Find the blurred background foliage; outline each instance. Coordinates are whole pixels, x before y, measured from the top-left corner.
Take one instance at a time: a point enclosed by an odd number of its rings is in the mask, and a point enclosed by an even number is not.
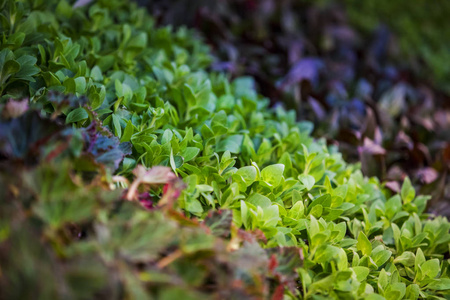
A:
[[[365,174],[386,180],[393,191],[398,191],[400,183],[408,174],[421,193],[433,194],[432,211],[449,215],[450,188],[448,176],[450,157],[450,96],[448,83],[450,79],[450,22],[446,22],[450,6],[448,1],[420,1],[412,5],[405,0],[387,1],[359,1],[351,0],[333,1],[255,0],[193,1],[180,0],[164,1],[139,0],[140,4],[147,7],[160,24],[185,25],[199,29],[212,47],[216,60],[211,69],[229,72],[230,76],[252,75],[256,80],[259,92],[271,99],[272,105],[281,105],[298,110],[301,119],[315,121],[315,136],[326,136],[329,142],[338,144],[346,159],[353,162],[360,161]]]
[[[388,25],[398,38],[398,42],[405,59],[413,66],[417,63],[417,60],[421,61],[429,68],[429,72],[424,72],[421,74],[425,79],[433,75],[436,84],[448,93],[450,90],[448,83],[450,76],[450,24],[447,18],[450,7],[450,3],[444,0],[432,1],[416,1],[412,6],[410,1],[400,0],[383,2],[371,0],[367,1],[343,0],[350,19],[353,24],[367,34],[374,30],[380,23],[384,23]]]

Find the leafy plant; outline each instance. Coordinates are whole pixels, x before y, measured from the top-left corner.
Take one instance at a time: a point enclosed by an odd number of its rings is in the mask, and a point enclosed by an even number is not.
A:
[[[358,165],[348,165],[335,147],[310,136],[313,126],[309,121],[297,122],[295,113],[278,106],[270,109],[268,100],[257,94],[252,77],[241,77],[229,82],[225,75],[204,71],[211,59],[206,46],[186,29],[155,28],[146,12],[127,2],[110,0],[75,8],[64,1],[7,1],[4,6],[2,34],[7,38],[22,26],[26,27],[24,41],[34,36],[33,43],[21,44],[15,55],[35,53],[39,70],[23,95],[30,98],[30,108],[20,116],[11,112],[12,90],[6,85],[2,99],[6,119],[0,124],[5,129],[0,136],[1,163],[5,165],[0,174],[2,189],[0,256],[3,262],[0,283],[5,297],[76,298],[150,298],[173,299],[183,297],[197,299],[205,297],[231,298],[316,299],[326,298],[410,299],[448,297],[450,288],[448,275],[449,223],[445,217],[431,218],[425,212],[427,197],[417,195],[409,180],[405,180],[399,194],[393,193],[376,179],[363,177]]]
[[[192,26],[201,31],[212,45],[217,59],[211,68],[228,72],[234,77],[251,74],[255,79],[258,91],[270,98],[272,105],[284,104],[288,107],[296,109],[300,116],[315,123],[314,136],[326,137],[329,143],[336,143],[347,162],[360,161],[364,175],[376,176],[383,181],[389,181],[388,187],[398,192],[404,177],[409,176],[415,187],[422,193],[432,195],[429,208],[433,213],[449,215],[448,205],[450,198],[448,187],[449,145],[449,121],[448,92],[445,86],[448,45],[444,36],[448,35],[448,26],[443,26],[448,4],[440,1],[409,6],[403,1],[380,3],[376,1],[272,1],[255,1],[225,0],[216,5],[208,1],[149,1],[141,0],[151,11],[157,13],[161,23]]]

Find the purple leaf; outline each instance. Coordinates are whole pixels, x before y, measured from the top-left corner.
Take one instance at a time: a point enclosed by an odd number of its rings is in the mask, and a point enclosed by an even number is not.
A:
[[[320,72],[323,67],[323,63],[320,59],[311,57],[307,57],[302,59],[296,63],[292,66],[289,72],[278,84],[279,89],[283,90],[289,86],[300,82],[304,80],[309,81],[311,84],[316,85],[319,77]]]

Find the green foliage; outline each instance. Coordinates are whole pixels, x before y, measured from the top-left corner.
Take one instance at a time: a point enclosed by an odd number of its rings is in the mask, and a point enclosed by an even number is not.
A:
[[[323,139],[315,140],[310,135],[313,126],[308,122],[298,122],[293,111],[268,107],[268,100],[256,94],[252,78],[244,77],[230,82],[224,74],[206,73],[205,68],[210,60],[206,46],[185,29],[155,28],[151,18],[129,2],[109,0],[74,9],[65,1],[44,3],[7,1],[3,3],[2,24],[4,62],[4,82],[1,103],[12,97],[30,97],[31,104],[39,108],[44,120],[59,118],[72,125],[73,131],[86,137],[76,151],[70,146],[68,162],[56,166],[41,160],[39,167],[14,173],[15,181],[2,172],[3,186],[11,186],[2,199],[11,193],[16,205],[7,204],[3,214],[6,219],[3,254],[8,260],[2,286],[14,285],[8,297],[28,297],[37,279],[30,274],[40,268],[37,253],[28,274],[13,264],[22,258],[20,251],[9,252],[7,247],[29,251],[35,247],[47,254],[42,272],[50,278],[64,278],[61,286],[45,286],[39,296],[44,298],[64,297],[67,292],[74,298],[117,298],[120,292],[132,299],[189,297],[199,299],[208,294],[208,279],[217,281],[209,295],[218,295],[233,282],[229,298],[262,297],[283,292],[287,298],[314,299],[328,298],[341,299],[413,299],[449,296],[448,252],[450,223],[444,218],[429,218],[424,212],[427,198],[416,195],[409,179],[405,180],[400,195],[393,195],[375,179],[365,178],[356,166],[346,164],[338,151]],[[154,181],[136,165],[147,167],[167,166],[184,181],[184,191],[170,180]],[[1,154],[11,159],[16,152],[11,150],[17,138],[9,134],[22,119],[18,118],[2,125],[6,134],[0,135]],[[101,190],[101,186],[114,186],[113,181],[129,187],[129,202]],[[167,194],[179,199],[175,205],[186,213],[186,218],[171,208],[172,203]],[[145,208],[149,202],[160,209],[150,214],[137,204],[138,200]],[[51,269],[58,259],[64,261],[64,268]],[[28,145],[36,146],[33,139],[17,158],[28,154]],[[55,92],[63,93],[68,99],[55,99]],[[15,218],[26,218],[24,225],[14,223]],[[14,83],[29,87],[17,92]],[[145,191],[140,183],[151,185]],[[168,184],[162,193],[160,183]],[[274,280],[276,287],[270,287],[269,280]],[[255,243],[261,231],[264,237]],[[216,215],[219,208],[228,210]],[[117,276],[107,274],[115,269]],[[75,236],[69,231],[75,226]]]
[[[447,97],[442,89],[447,88],[444,75],[442,85],[437,84],[428,60],[417,53],[425,47],[431,56],[436,56],[440,70],[448,70],[448,29],[445,21],[449,2],[445,0],[425,1],[410,6],[404,0],[383,2],[343,0],[339,1],[277,0],[254,1],[224,0],[219,4],[206,0],[168,0],[154,0],[150,1],[140,0],[152,11],[158,12],[158,21],[164,24],[183,24],[194,27],[204,34],[209,44],[213,45],[216,62],[211,66],[215,70],[226,70],[234,77],[250,74],[255,77],[258,91],[270,98],[273,104],[279,101],[296,110],[303,119],[316,122],[314,136],[325,136],[329,142],[336,142],[346,161],[361,161],[361,169],[365,175],[391,181],[387,186],[397,192],[405,175],[409,176],[416,190],[433,196],[428,208],[435,213],[450,216],[450,210],[445,208],[450,201],[450,194],[445,188],[450,182],[446,174],[450,160],[450,138]],[[399,51],[398,45],[413,36],[413,41],[403,51]],[[356,26],[355,18],[371,26]],[[429,36],[434,42],[428,43]]]

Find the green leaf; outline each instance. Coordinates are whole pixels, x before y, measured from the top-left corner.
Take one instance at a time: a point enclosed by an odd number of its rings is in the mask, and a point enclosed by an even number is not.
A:
[[[256,180],[257,172],[256,168],[253,166],[248,166],[238,169],[235,174],[242,176],[247,186],[249,186]]]
[[[339,250],[341,250],[337,247],[332,246],[328,245],[323,245],[317,250],[314,261],[317,263],[322,263],[329,262],[338,257],[339,255]]]
[[[403,298],[406,293],[406,285],[403,283],[399,282],[395,282],[388,286],[385,291],[385,296],[387,300],[399,300],[403,299]]]
[[[130,141],[132,136],[134,132],[134,126],[131,121],[128,121],[128,122],[125,128],[122,136],[120,140],[122,142],[126,142]]]
[[[73,10],[70,4],[65,0],[60,0],[62,1],[58,1],[58,5],[57,5],[55,10],[57,14],[66,17],[64,18],[69,18],[72,16]]]
[[[267,227],[275,227],[280,219],[279,216],[279,206],[277,205],[273,205],[263,208],[263,216],[264,226]]]
[[[196,97],[194,93],[192,88],[186,82],[183,87],[183,93],[185,98],[187,102],[190,106],[194,106],[196,103]]]
[[[189,198],[188,198],[185,203],[185,209],[189,212],[193,214],[200,214],[203,212],[203,208],[201,204],[197,199]]]
[[[61,83],[57,76],[55,76],[55,74],[51,72],[44,72],[43,74],[42,72],[42,77],[43,77],[46,83],[46,86],[49,87],[59,86]]]
[[[219,152],[229,151],[236,154],[240,153],[243,139],[243,135],[232,135],[219,142],[218,147],[217,145],[216,151]]]
[[[422,276],[426,276],[432,279],[436,277],[439,274],[440,270],[440,263],[438,259],[432,259],[425,262],[421,265],[422,275]]]
[[[450,290],[450,279],[448,278],[442,278],[440,279],[436,279],[434,280],[426,286],[426,289],[437,290],[441,291],[444,290]]]
[[[200,150],[199,148],[195,147],[186,147],[186,149],[181,152],[181,156],[184,158],[184,162],[186,162],[190,161],[196,157],[199,154]]]
[[[298,178],[303,185],[305,186],[308,191],[312,189],[315,183],[315,180],[313,176],[309,175],[302,174],[298,176]]]
[[[407,251],[405,251],[399,256],[394,259],[394,263],[399,263],[405,266],[411,267],[409,266],[414,266],[415,258],[415,257],[414,253]]]
[[[319,225],[316,218],[314,216],[310,215],[309,232],[311,238],[318,234],[320,232]]]
[[[411,299],[415,300],[419,298],[420,294],[420,287],[416,284],[410,284],[406,289],[405,299]]]
[[[297,220],[303,217],[304,215],[304,209],[305,209],[302,201],[299,201],[294,204],[294,205],[289,211],[288,215],[292,218],[296,220]]]
[[[380,273],[379,274],[377,283],[379,287],[381,290],[385,290],[388,286],[390,283],[390,279],[387,273],[386,273],[385,269],[381,269]]]
[[[318,205],[313,206],[309,213],[309,214],[315,216],[313,217],[320,218],[322,216],[324,209],[322,205],[320,204],[316,204]]]
[[[115,60],[115,56],[113,55],[103,55],[98,59],[97,64],[103,72],[104,72],[108,70],[114,65]]]
[[[63,85],[65,87],[65,91],[66,93],[70,93],[74,94],[76,91],[76,84],[74,79],[69,77],[64,80]]]
[[[201,134],[204,140],[210,139],[210,138],[214,137],[214,133],[207,124],[203,124],[201,128]],[[228,150],[226,149],[222,150],[224,151]]]
[[[122,130],[120,122],[120,116],[119,118],[116,114],[112,114],[112,120],[113,122],[115,135],[120,138],[121,138],[122,134]]]
[[[241,217],[242,223],[243,223],[245,228],[249,228],[249,220],[248,222],[249,217],[248,212],[248,208],[245,202],[246,201],[241,200],[240,202],[241,206]]]
[[[357,280],[360,282],[364,281],[367,277],[368,276],[370,271],[369,268],[360,266],[351,267],[353,268],[351,269],[355,272]]]
[[[272,205],[272,201],[268,198],[260,194],[256,193],[254,193],[246,200],[247,202],[259,207],[264,208],[268,207]]]
[[[82,120],[84,120],[88,118],[89,116],[87,112],[84,108],[77,108],[69,113],[66,118],[66,124],[78,122]]]
[[[166,129],[163,134],[161,138],[161,144],[163,145],[168,143],[171,142],[174,135],[172,131],[173,130],[167,129]]]
[[[415,270],[416,274],[418,272],[420,267],[426,260],[424,255],[421,249],[422,248],[418,248],[416,253],[415,260]]]
[[[357,241],[357,249],[361,251],[363,255],[371,256],[370,255],[372,250],[372,246],[370,242],[366,236],[363,232],[360,232]]]
[[[91,70],[90,76],[94,81],[98,82],[102,82],[103,80],[103,75],[101,70],[99,66],[94,66]]]
[[[145,32],[141,32],[131,38],[127,45],[129,48],[133,48],[142,49],[146,47],[147,43],[147,35]]]
[[[386,217],[389,219],[392,219],[395,215],[395,214],[401,210],[402,206],[402,204],[401,199],[399,195],[396,195],[392,197],[385,203],[386,212],[385,210]]]
[[[395,223],[391,223],[392,233],[393,231],[393,237],[395,242],[395,246],[396,246],[398,251],[401,252],[402,250],[401,248],[402,246],[400,238],[401,238],[401,232],[399,228]]]
[[[17,79],[20,79],[32,81],[36,81],[31,77],[39,73],[40,69],[34,65],[37,63],[37,58],[29,55],[23,55],[19,57],[15,60],[21,65],[20,70],[13,76]]]
[[[385,300],[387,299],[382,296],[378,294],[373,294],[375,293],[367,295],[364,299],[367,300]]]
[[[23,43],[25,39],[26,35],[24,32],[23,32],[18,31],[13,34],[9,36],[8,40],[8,44],[11,45],[13,45],[14,48],[16,48],[20,47]]]
[[[1,74],[2,82],[5,82],[7,78],[8,78],[13,74],[19,72],[21,66],[17,61],[13,60],[8,60],[4,65],[2,71],[1,69]]]
[[[73,93],[84,94],[84,93],[86,89],[86,81],[84,77],[80,77],[76,78],[66,78],[63,83],[63,84],[66,89],[66,93]]]
[[[392,252],[388,250],[382,250],[374,254],[372,254],[372,257],[375,264],[379,267],[380,267],[386,263],[392,255]]]
[[[274,164],[276,165],[272,165],[268,166],[261,171],[261,179],[268,184],[274,187],[276,187],[280,184],[284,170],[284,165],[280,164]]]
[[[75,78],[76,92],[79,94],[83,94],[85,92],[86,88],[86,81],[85,77],[77,77],[79,78]]]
[[[173,149],[171,149],[169,158],[169,162],[172,169],[175,174],[177,175],[177,168],[178,168],[176,163],[175,160],[173,153]],[[191,202],[193,202],[192,200]]]
[[[415,197],[415,192],[414,187],[413,187],[409,178],[410,177],[406,177],[403,183],[401,190],[401,196],[403,200],[403,203],[409,203],[413,201]]]
[[[294,205],[299,201],[303,201],[302,196],[302,194],[297,190],[293,190],[292,195],[292,205]]]
[[[211,121],[211,126],[216,135],[221,135],[226,133],[227,131],[227,126],[226,128],[227,122],[227,116],[225,112],[223,111],[219,111],[219,112],[215,114]]]
[[[335,188],[332,192],[332,196],[339,197],[343,199],[345,199],[347,195],[348,189],[348,185],[346,184],[342,185],[340,185]]]
[[[106,91],[105,86],[102,85],[98,91],[94,86],[93,91],[91,95],[90,96],[90,104],[93,110],[95,110],[101,106],[106,97]]]

